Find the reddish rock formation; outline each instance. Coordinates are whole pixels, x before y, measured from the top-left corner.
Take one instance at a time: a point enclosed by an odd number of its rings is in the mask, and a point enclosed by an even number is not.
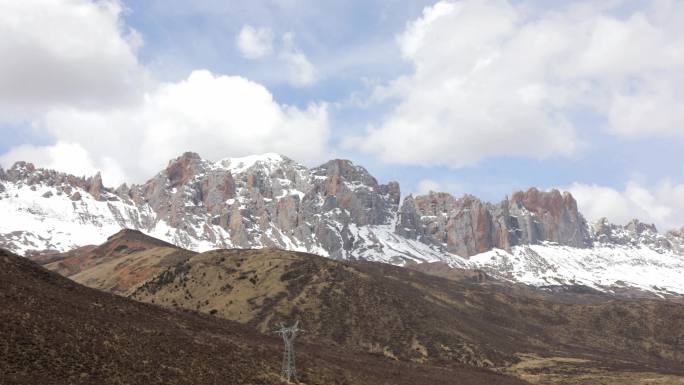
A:
[[[96,175],[86,180],[85,187],[89,194],[93,196],[97,200],[103,200],[103,195],[104,187],[102,181],[101,173],[99,171]]]
[[[410,197],[405,200],[400,210],[400,217],[395,231],[399,234],[431,244],[442,245],[450,252],[466,257],[497,248],[508,250],[513,246],[521,244],[532,244],[546,241],[578,247],[587,247],[590,243],[590,237],[585,219],[578,213],[576,201],[568,192],[562,194],[558,191],[542,192],[536,189],[531,189],[525,192],[515,192],[511,200],[506,200],[496,205],[485,203],[473,196],[467,195],[461,198],[456,198],[449,194],[432,192],[424,196]]]
[[[202,160],[198,154],[191,152],[186,152],[180,157],[174,160],[170,161],[165,171],[171,188],[177,187],[186,184],[190,178],[194,177],[198,168],[197,166]]]
[[[206,178],[202,179],[201,186],[202,202],[209,212],[218,215],[225,206],[226,201],[235,196],[235,183],[230,172],[224,171],[215,171],[207,174]]]
[[[518,216],[519,222],[524,234],[523,243],[537,243],[541,241],[549,241],[576,247],[584,247],[588,246],[589,235],[585,220],[578,211],[577,203],[570,193],[566,192],[562,194],[556,189],[546,192],[542,192],[535,188],[531,188],[527,191],[514,193],[511,200],[511,210],[513,214]]]

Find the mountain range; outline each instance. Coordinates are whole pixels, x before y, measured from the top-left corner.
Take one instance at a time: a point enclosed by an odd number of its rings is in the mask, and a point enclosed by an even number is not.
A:
[[[481,271],[499,280],[522,283],[550,289],[580,285],[604,292],[625,295],[670,297],[684,295],[684,230],[673,230],[661,235],[654,226],[634,220],[625,225],[612,224],[605,219],[589,224],[580,212],[572,195],[558,190],[542,191],[534,188],[515,193],[498,203],[487,203],[471,195],[460,197],[438,192],[402,197],[398,182],[379,183],[366,169],[347,160],[332,160],[314,168],[308,168],[282,155],[267,154],[210,161],[190,152],[168,162],[168,166],[143,184],[105,187],[100,174],[87,178],[35,167],[31,163],[19,162],[6,170],[0,169],[0,214],[4,219],[0,225],[0,246],[22,255],[58,253],[104,242],[108,236],[124,228],[136,229],[179,247],[197,252],[220,248],[258,248],[269,247],[312,253],[340,260],[368,260],[404,266],[416,264],[442,262],[451,267]]]

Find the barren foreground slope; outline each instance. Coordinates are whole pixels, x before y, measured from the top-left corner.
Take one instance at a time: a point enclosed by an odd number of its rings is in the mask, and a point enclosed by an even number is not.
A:
[[[230,321],[190,312],[168,310],[88,288],[48,271],[25,259],[0,250],[0,383],[4,385],[35,384],[183,384],[194,385],[217,384],[281,384],[279,377],[281,347],[278,338],[257,334],[249,328]],[[301,382],[309,384],[452,384],[455,378],[461,384],[494,384],[509,385],[524,384],[519,380],[486,371],[463,367],[436,368],[429,366],[398,362],[367,354],[350,353],[344,350],[303,343],[297,345]]]
[[[635,382],[638,377],[648,381],[665,379],[669,383],[684,383],[684,304],[662,300],[638,299],[617,299],[602,293],[585,292],[581,287],[567,288],[561,293],[550,293],[495,281],[478,272],[451,272],[448,279],[390,265],[360,261],[342,262],[307,254],[274,249],[244,250],[219,250],[198,254],[184,254],[176,250],[172,259],[161,252],[156,240],[137,232],[123,231],[96,248],[97,253],[77,252],[49,265],[53,268],[78,265],[85,261],[86,268],[69,277],[81,283],[170,308],[197,311],[246,324],[253,331],[268,333],[282,321],[300,320],[307,331],[303,340],[410,362],[447,366],[461,364],[509,372],[537,383],[553,383],[555,377],[565,384],[593,384],[584,379],[610,379],[610,383]]]

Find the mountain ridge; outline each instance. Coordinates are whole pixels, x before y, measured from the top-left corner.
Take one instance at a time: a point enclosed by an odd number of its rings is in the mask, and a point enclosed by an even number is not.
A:
[[[310,252],[336,259],[364,259],[402,265],[411,262],[445,262],[453,266],[482,269],[500,278],[540,285],[569,284],[580,276],[581,283],[602,290],[610,290],[614,286],[629,286],[666,295],[684,292],[684,237],[675,230],[661,235],[654,226],[633,222],[621,227],[602,221],[590,225],[582,216],[572,195],[554,189],[547,192],[532,188],[497,203],[484,202],[471,195],[458,198],[446,193],[401,197],[400,185],[396,182],[380,183],[364,168],[347,160],[335,159],[313,168],[307,168],[282,155],[268,154],[209,161],[190,151],[170,161],[165,169],[143,184],[105,188],[100,175],[85,178],[37,168],[27,162],[18,162],[11,169],[0,171],[0,212],[15,220],[0,227],[0,245],[24,254],[49,249],[64,251],[80,246],[99,243],[123,227],[136,229],[184,248],[201,251],[217,248],[238,248],[271,247]],[[653,276],[669,269],[677,274],[661,283],[631,273],[643,267],[650,269]],[[557,255],[578,254],[583,261],[567,272],[557,273],[572,264]],[[589,266],[593,269],[588,276],[582,271],[596,259],[607,262],[608,266]],[[609,265],[629,270],[629,274],[613,277]]]

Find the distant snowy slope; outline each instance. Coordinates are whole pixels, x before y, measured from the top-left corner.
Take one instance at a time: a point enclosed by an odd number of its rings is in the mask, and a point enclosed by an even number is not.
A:
[[[5,183],[5,192],[0,195],[0,240],[3,246],[19,254],[39,250],[56,250],[63,251],[87,244],[97,244],[105,241],[107,237],[125,226],[133,225],[132,220],[123,217],[131,210],[138,211],[135,207],[127,206],[121,202],[97,201],[83,189],[73,188],[73,195],[83,197],[78,200],[73,200],[55,187],[39,183],[29,185],[21,183]]]
[[[537,245],[515,246],[511,252],[496,249],[471,257],[468,261],[469,266],[483,269],[499,277],[536,286],[559,285],[586,285],[602,291],[619,291],[629,287],[661,294],[684,294],[684,256],[671,251],[657,251],[646,246],[600,245],[583,249],[549,244]]]

